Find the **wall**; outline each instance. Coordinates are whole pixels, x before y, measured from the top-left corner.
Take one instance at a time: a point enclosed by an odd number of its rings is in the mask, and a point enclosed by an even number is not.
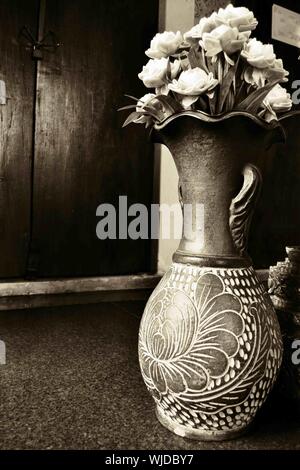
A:
[[[227,0],[195,0],[195,20],[199,21],[200,17],[207,16],[216,11],[220,8],[222,8],[226,7],[229,3],[234,3]],[[244,1],[245,4],[247,0]]]

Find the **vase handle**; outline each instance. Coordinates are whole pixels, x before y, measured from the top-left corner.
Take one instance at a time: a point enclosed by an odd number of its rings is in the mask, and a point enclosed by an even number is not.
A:
[[[258,168],[251,164],[247,164],[244,168],[243,172],[244,180],[242,188],[236,197],[232,200],[229,211],[230,212],[229,223],[232,238],[236,247],[241,255],[245,254],[247,248],[248,236],[253,212],[259,197],[262,183],[262,177]]]

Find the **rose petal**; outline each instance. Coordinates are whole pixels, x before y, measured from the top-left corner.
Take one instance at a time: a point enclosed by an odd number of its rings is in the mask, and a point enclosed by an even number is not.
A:
[[[206,51],[207,58],[208,57],[212,57],[216,55],[220,52],[222,51],[222,46],[220,40],[216,39],[217,38],[209,37],[207,32],[203,36],[203,42],[204,48]]]
[[[170,90],[169,89],[168,84],[164,84],[164,85],[158,88],[156,88],[156,95],[163,95],[167,96],[168,95]]]

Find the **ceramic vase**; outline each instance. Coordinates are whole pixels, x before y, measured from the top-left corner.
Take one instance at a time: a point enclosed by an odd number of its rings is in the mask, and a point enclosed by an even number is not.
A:
[[[276,379],[282,359],[282,344],[280,330],[274,309],[265,288],[257,277],[246,251],[250,220],[260,191],[264,158],[272,143],[282,138],[282,129],[278,123],[268,124],[250,114],[236,112],[214,117],[198,112],[186,111],[170,117],[154,129],[155,140],[169,147],[179,173],[179,198],[183,208],[187,205],[203,208],[203,224],[197,224],[197,210],[184,211],[184,226],[194,227],[188,237],[184,232],[172,264],[150,297],[142,318],[139,335],[139,359],[144,382],[155,401],[157,417],[164,426],[178,435],[203,440],[221,440],[235,437],[245,432],[267,397]]]

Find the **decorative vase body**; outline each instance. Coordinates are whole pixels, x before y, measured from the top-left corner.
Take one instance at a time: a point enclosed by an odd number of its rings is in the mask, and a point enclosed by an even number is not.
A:
[[[173,156],[179,175],[179,191],[181,204],[202,204],[204,209],[204,227],[198,227],[195,218],[197,211],[184,213],[184,223],[191,223],[195,230],[192,238],[182,237],[178,250],[173,254],[173,263],[152,294],[146,306],[140,326],[139,341],[139,358],[143,378],[156,403],[158,420],[166,427],[181,436],[205,440],[219,440],[231,438],[245,432],[274,384],[282,360],[282,345],[280,331],[274,309],[263,285],[259,282],[246,251],[247,234],[253,209],[258,196],[261,182],[259,167],[268,146],[278,127],[265,125],[259,120],[242,113],[232,113],[221,118],[200,117],[192,112],[185,112],[167,119],[162,125],[156,127],[160,142],[166,144]]]

